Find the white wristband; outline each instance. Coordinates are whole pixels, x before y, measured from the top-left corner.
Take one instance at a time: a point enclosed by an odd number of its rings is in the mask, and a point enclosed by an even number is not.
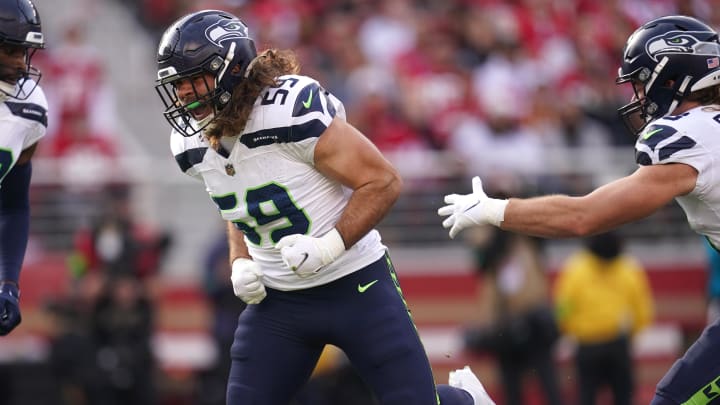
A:
[[[501,223],[504,219],[505,210],[509,202],[509,199],[498,199],[488,198],[485,202],[484,206],[484,210],[486,217],[488,223],[493,225],[499,227]]]
[[[341,236],[335,227],[333,229],[324,235],[320,238],[323,242],[323,246],[327,249],[327,253],[331,256],[329,261],[333,261],[337,258],[346,250],[344,242]]]
[[[254,262],[253,260],[248,258],[242,257],[238,257],[233,260],[233,261],[230,268],[234,268],[236,266],[236,262],[238,262],[237,266],[240,268],[244,268],[245,267],[253,264]]]

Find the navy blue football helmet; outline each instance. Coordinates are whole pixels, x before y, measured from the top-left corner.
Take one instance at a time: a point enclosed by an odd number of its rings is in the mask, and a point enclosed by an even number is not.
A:
[[[44,48],[45,44],[40,18],[35,5],[29,0],[0,0],[0,47],[19,47],[25,49],[25,66],[19,72],[17,66],[0,65],[0,91],[8,96],[20,99],[27,99],[40,81],[41,72],[31,64],[32,57],[37,49]],[[31,77],[34,83],[26,82]]]
[[[617,84],[632,82],[635,92],[635,98],[629,103],[618,110],[623,121],[630,132],[637,136],[649,122],[672,113],[679,104],[690,94],[699,90],[720,84],[720,45],[717,32],[705,23],[691,17],[675,15],[658,18],[644,24],[629,37],[623,52],[623,60],[616,80]]]
[[[156,89],[165,106],[164,116],[174,129],[184,136],[191,136],[201,131],[211,123],[215,115],[230,101],[233,90],[245,77],[248,66],[257,55],[254,41],[250,38],[247,26],[238,18],[231,14],[216,10],[203,10],[185,16],[177,20],[165,31],[160,42],[157,56],[158,68]],[[191,100],[181,101],[176,90],[177,82],[181,80],[190,80],[196,96]],[[200,77],[207,73],[214,78],[214,87],[204,81],[205,89],[198,89],[193,79]],[[205,118],[196,119],[192,111],[200,111],[208,107],[212,108],[212,114]]]

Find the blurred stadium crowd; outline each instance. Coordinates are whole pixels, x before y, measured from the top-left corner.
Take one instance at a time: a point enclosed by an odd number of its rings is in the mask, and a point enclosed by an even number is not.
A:
[[[111,404],[105,395],[139,404],[222,404],[222,372],[209,368],[197,389],[168,385],[157,387],[135,386],[140,393],[122,391],[132,381],[151,382],[150,340],[159,323],[182,327],[185,322],[214,331],[220,359],[226,358],[224,343],[239,307],[227,313],[228,285],[220,282],[222,249],[208,241],[197,249],[196,263],[185,263],[198,278],[204,277],[201,316],[215,317],[211,320],[167,319],[162,282],[165,256],[173,254],[173,242],[182,236],[172,232],[172,224],[143,224],[131,212],[138,185],[116,174],[130,155],[142,149],[154,159],[172,160],[166,142],[148,142],[147,137],[165,139],[167,132],[150,134],[122,131],[117,104],[117,80],[110,80],[108,61],[87,34],[99,1],[124,8],[147,33],[147,66],[154,66],[153,53],[161,32],[176,18],[188,12],[208,8],[226,9],[247,22],[260,48],[292,48],[301,58],[303,72],[313,77],[345,103],[349,121],[370,138],[407,176],[405,193],[383,225],[388,245],[422,248],[449,245],[435,213],[445,190],[473,175],[482,175],[490,193],[520,195],[530,191],[580,193],[633,167],[632,139],[624,130],[615,111],[630,99],[630,89],[613,85],[624,41],[640,22],[665,14],[695,15],[720,29],[720,9],[714,0],[343,0],[78,0],[74,4],[88,7],[63,22],[49,48],[36,56],[50,104],[50,132],[38,149],[39,169],[53,172],[52,180],[34,184],[33,237],[26,261],[29,266],[45,266],[47,261],[33,259],[49,252],[61,275],[53,280],[68,287],[40,290],[64,292],[62,298],[36,294],[57,324],[49,327],[47,315],[29,313],[21,328],[53,336],[49,358],[52,364],[67,364],[78,352],[85,355],[72,371],[52,368],[50,373],[66,383],[57,404]],[[143,85],[143,108],[163,122],[151,80]],[[352,377],[338,372],[332,382],[317,382],[318,389],[336,388],[342,378],[350,392],[362,392]],[[665,226],[678,212],[670,208],[651,219]],[[11,358],[0,370],[5,375],[18,368]],[[658,228],[646,227],[637,233],[653,239]],[[36,2],[44,21],[53,19],[40,1]],[[194,219],[221,231],[212,217]],[[39,283],[43,276],[27,271],[30,283]],[[479,243],[471,237],[468,249],[477,252]],[[15,381],[19,404],[25,390]],[[688,236],[685,226],[669,233]],[[691,259],[703,263],[703,256]]]
[[[533,183],[546,163],[545,148],[588,146],[606,146],[631,143],[617,123],[615,109],[629,97],[627,92],[612,85],[621,49],[628,34],[651,13],[689,12],[690,2],[653,1],[650,5],[634,2],[552,1],[346,1],[317,1],[221,2],[196,2],[150,1],[137,4],[137,14],[149,29],[158,30],[180,13],[201,8],[226,8],[245,19],[258,39],[259,47],[293,48],[300,56],[305,73],[317,78],[346,104],[350,121],[370,137],[384,152],[397,152],[411,162],[416,151],[451,151],[459,158],[458,164],[487,178],[514,176]]]

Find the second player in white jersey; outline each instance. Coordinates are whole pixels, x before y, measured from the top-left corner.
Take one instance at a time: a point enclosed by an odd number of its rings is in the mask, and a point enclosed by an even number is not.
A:
[[[718,34],[712,27],[694,18],[685,16],[666,16],[649,21],[641,26],[627,39],[616,83],[632,85],[634,95],[628,104],[619,109],[620,116],[632,134],[637,137],[635,158],[640,167],[631,174],[604,185],[584,196],[551,195],[525,199],[515,198],[505,200],[490,198],[484,193],[479,176],[473,179],[473,193],[465,195],[450,194],[445,197],[447,205],[438,210],[439,215],[448,216],[443,222],[452,238],[465,227],[490,224],[510,231],[546,237],[562,237],[585,236],[609,230],[630,222],[645,218],[675,199],[685,211],[690,226],[710,241],[716,248],[720,248],[720,168],[718,161],[720,150],[720,42]],[[716,401],[720,372],[720,318],[709,325],[699,338],[673,366],[659,383],[651,405],[704,404]]]

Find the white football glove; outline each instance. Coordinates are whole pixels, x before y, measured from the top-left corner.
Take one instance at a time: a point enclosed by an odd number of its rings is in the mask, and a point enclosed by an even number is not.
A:
[[[438,209],[438,215],[443,216],[450,216],[444,220],[442,224],[444,228],[450,228],[449,235],[452,239],[462,230],[470,226],[490,224],[498,227],[504,219],[504,212],[509,200],[494,199],[487,196],[482,187],[482,183],[480,178],[476,176],[472,180],[473,193],[464,195],[450,194],[445,196],[444,201],[447,205]]]
[[[304,278],[314,275],[318,272],[325,266],[331,263],[341,255],[345,250],[344,241],[337,230],[334,228],[330,232],[319,238],[298,234],[289,235],[284,237],[278,242],[276,246],[281,252],[282,258],[286,266],[296,273],[299,277]]]
[[[262,281],[263,274],[259,265],[252,260],[245,258],[238,258],[233,261],[232,268],[231,279],[235,295],[248,304],[259,304],[266,296],[266,292],[265,287]]]

